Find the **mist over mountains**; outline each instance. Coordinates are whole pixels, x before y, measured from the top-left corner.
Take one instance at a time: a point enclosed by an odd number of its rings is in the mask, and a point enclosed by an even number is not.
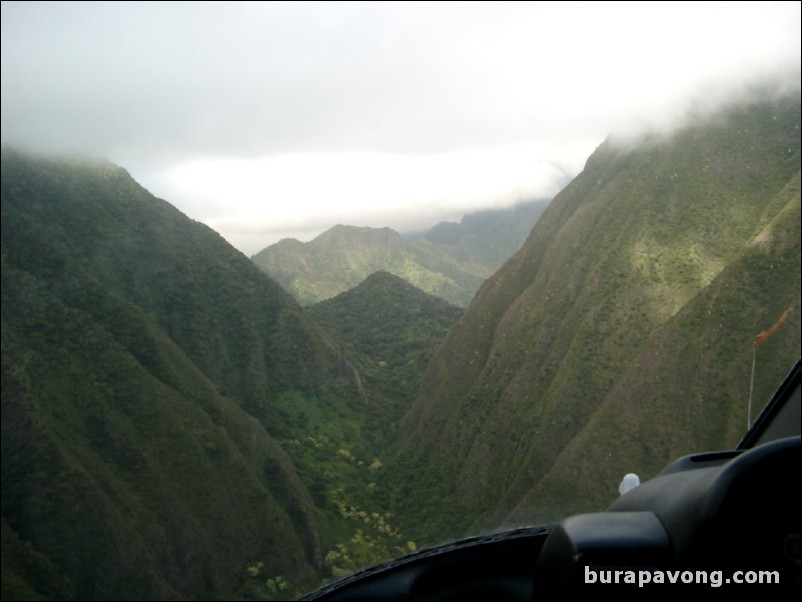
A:
[[[578,177],[551,202],[514,255],[457,306],[442,301],[468,277],[486,228],[464,222],[439,225],[412,243],[389,229],[335,228],[321,236],[314,265],[311,242],[288,252],[314,275],[325,268],[355,285],[307,308],[213,231],[155,198],[112,163],[35,158],[6,150],[2,156],[2,598],[79,599],[287,598],[366,565],[457,535],[603,508],[614,496],[622,474],[637,471],[643,479],[682,453],[733,445],[744,430],[753,338],[792,306],[789,321],[757,351],[756,398],[764,402],[800,352],[800,95],[778,101],[753,102],[668,135],[601,144]],[[437,288],[438,299],[370,259],[377,245]],[[352,265],[341,259],[350,245]]]

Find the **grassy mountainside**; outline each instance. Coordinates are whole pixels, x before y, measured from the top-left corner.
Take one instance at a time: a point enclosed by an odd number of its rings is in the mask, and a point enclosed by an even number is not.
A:
[[[283,436],[290,424],[276,400],[289,391],[311,405],[359,407],[364,401],[355,370],[286,293],[210,229],[189,219],[136,184],[125,171],[109,163],[39,160],[4,151],[2,161],[2,424],[3,598],[34,597],[93,599],[136,598],[150,599],[282,595],[278,584],[302,590],[316,584],[326,548],[319,537],[317,512],[288,455],[270,435]],[[266,591],[268,577],[277,592]]]
[[[770,328],[790,306],[795,314],[757,350],[753,421],[800,352],[799,318],[800,298],[800,181],[798,172],[776,199],[785,204],[772,220],[747,244],[742,255],[726,266],[713,282],[654,333],[609,392],[581,434],[562,451],[547,476],[520,501],[511,519],[522,520],[566,495],[592,500],[599,506],[616,496],[615,478],[633,470],[649,477],[664,467],[666,458],[675,458],[702,448],[730,449],[746,431],[752,350],[750,337]],[[611,433],[615,433],[616,454],[605,459]],[[607,488],[596,487],[593,481],[606,478]],[[597,458],[596,463],[580,462],[580,458]],[[749,315],[748,326],[743,326],[744,315]],[[572,482],[566,490],[561,483]]]
[[[537,520],[602,507],[614,497],[620,476],[631,471],[646,477],[678,455],[702,449],[733,446],[744,429],[753,336],[769,327],[789,305],[797,308],[789,325],[758,351],[758,396],[763,402],[799,353],[800,255],[799,214],[800,108],[798,97],[780,102],[755,103],[688,127],[668,137],[653,137],[628,146],[607,141],[589,158],[583,172],[554,199],[519,252],[485,284],[428,367],[419,396],[405,423],[407,442],[401,465],[424,486],[408,491],[408,509],[422,529],[477,529],[511,520]]]
[[[303,305],[309,305],[330,298],[355,286],[372,273],[386,271],[403,278],[418,288],[462,307],[466,306],[483,281],[518,249],[545,206],[546,202],[529,202],[506,211],[491,211],[468,215],[459,223],[442,223],[416,240],[409,242],[391,228],[371,228],[337,225],[308,243],[288,238],[266,248],[252,257],[255,264],[275,279]]]

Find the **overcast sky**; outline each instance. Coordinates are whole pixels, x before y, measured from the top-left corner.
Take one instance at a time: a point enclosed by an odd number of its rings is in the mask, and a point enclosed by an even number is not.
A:
[[[466,211],[554,195],[583,165],[588,155],[613,131],[631,136],[644,129],[672,127],[690,106],[709,106],[737,96],[756,83],[800,86],[800,3],[555,2],[493,3],[3,2],[2,7],[2,144],[49,152],[73,151],[111,159],[128,170],[141,184],[191,217],[208,224],[248,256],[288,235],[306,240],[337,223],[393,227],[401,231],[427,228],[442,219],[457,219]]]

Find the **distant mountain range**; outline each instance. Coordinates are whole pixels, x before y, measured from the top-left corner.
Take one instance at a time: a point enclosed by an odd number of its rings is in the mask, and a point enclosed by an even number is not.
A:
[[[330,298],[355,286],[372,273],[386,271],[402,278],[424,291],[463,307],[467,305],[483,281],[517,250],[548,203],[543,200],[522,203],[510,209],[481,211],[467,215],[459,222],[442,222],[427,232],[405,238],[391,228],[373,228],[337,225],[307,243],[292,239],[285,239],[264,249],[251,258],[257,266],[275,279],[303,305],[309,305]]]

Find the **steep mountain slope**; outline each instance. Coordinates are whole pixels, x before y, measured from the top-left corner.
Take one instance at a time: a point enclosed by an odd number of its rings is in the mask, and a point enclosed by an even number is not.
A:
[[[771,325],[789,305],[798,308],[785,330],[759,350],[759,398],[763,401],[799,353],[800,253],[799,212],[800,108],[798,96],[781,102],[754,103],[664,137],[653,137],[628,146],[607,140],[588,160],[583,172],[554,199],[519,252],[485,284],[426,370],[419,398],[406,418],[406,452],[399,465],[417,477],[422,486],[408,491],[408,512],[423,530],[484,528],[510,520],[532,521],[601,507],[615,496],[618,481],[626,471],[649,475],[677,455],[704,448],[732,446],[744,430],[753,336]]]
[[[264,595],[265,577],[277,577],[300,589],[316,584],[323,554],[314,506],[289,457],[268,433],[286,429],[285,419],[274,400],[289,389],[316,404],[362,404],[357,373],[290,297],[219,236],[143,190],[122,169],[107,163],[39,160],[4,151],[2,159],[2,426],[3,597],[105,598],[189,598]]]
[[[280,283],[305,306],[330,298],[355,286],[372,273],[386,271],[403,278],[422,290],[461,306],[466,306],[483,281],[518,249],[545,206],[546,202],[529,202],[508,210],[482,212],[466,216],[461,223],[441,223],[423,236],[410,242],[390,228],[371,228],[337,225],[306,244],[289,238],[264,249],[252,257],[253,262]]]

